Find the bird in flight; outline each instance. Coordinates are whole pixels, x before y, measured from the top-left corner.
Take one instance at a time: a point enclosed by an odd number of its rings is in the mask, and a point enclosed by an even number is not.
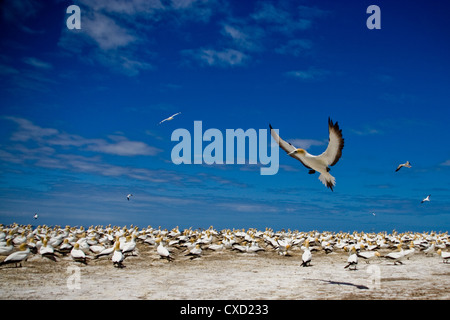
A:
[[[35,212],[34,219],[37,219],[38,218],[38,214],[36,213]]]
[[[329,135],[329,142],[325,151],[318,156],[309,154],[306,150],[294,147],[293,145],[283,140],[272,127],[269,123],[271,134],[274,139],[285,152],[290,156],[300,161],[305,167],[309,169],[309,174],[314,174],[316,171],[320,173],[319,180],[332,191],[336,183],[335,178],[329,173],[330,169],[329,166],[333,166],[337,163],[341,156],[344,145],[344,141],[341,130],[337,122],[335,124],[329,117],[328,121]]]
[[[128,202],[129,201],[131,196],[134,196],[132,194],[128,194],[127,197]]]
[[[411,168],[411,165],[409,161],[406,162],[406,163],[398,165],[397,170],[396,168],[395,172],[398,172],[402,167]]]
[[[427,201],[430,201],[430,196],[432,195],[428,195],[426,198],[421,201],[421,203],[423,203]]]
[[[164,123],[162,122],[173,120],[173,118],[179,114],[181,114],[181,112],[177,112],[179,113],[174,114],[171,116],[161,121],[159,124]]]

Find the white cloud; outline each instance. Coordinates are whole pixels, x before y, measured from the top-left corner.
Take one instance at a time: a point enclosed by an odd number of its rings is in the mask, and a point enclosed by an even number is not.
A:
[[[328,70],[320,69],[314,67],[310,67],[306,70],[298,70],[286,72],[285,75],[298,79],[305,81],[312,81],[321,80],[327,76],[330,72]]]
[[[131,141],[122,136],[110,136],[109,140],[103,139],[91,139],[82,137],[78,135],[65,133],[53,128],[43,128],[33,124],[32,122],[26,119],[15,117],[4,117],[4,119],[10,120],[18,124],[19,128],[11,135],[11,140],[15,142],[37,142],[40,146],[53,147],[77,148],[79,152],[84,150],[121,156],[131,156],[148,155],[153,156],[162,151],[157,148],[138,141]]]
[[[184,51],[183,54],[187,55],[199,61],[203,64],[211,66],[227,67],[230,66],[238,66],[244,64],[247,58],[247,55],[240,51],[230,48],[219,51],[211,49],[187,50]]]
[[[441,166],[450,166],[450,160],[446,160],[445,162],[441,163]]]
[[[33,57],[27,57],[22,60],[27,64],[39,69],[49,70],[53,68],[52,64],[48,63]]]
[[[106,50],[117,49],[121,47],[125,47],[138,40],[131,30],[123,27],[117,24],[115,19],[113,19],[103,14],[94,11],[92,14],[83,14],[83,32],[82,34],[93,40],[102,50]]]
[[[294,40],[290,40],[285,44],[274,50],[278,53],[281,54],[288,54],[296,56],[298,56],[302,54],[311,50],[312,46],[313,46],[312,41],[311,41],[307,39],[292,39]]]
[[[293,145],[298,148],[308,149],[312,146],[321,146],[326,144],[326,141],[323,141],[311,139],[289,139],[288,141]]]

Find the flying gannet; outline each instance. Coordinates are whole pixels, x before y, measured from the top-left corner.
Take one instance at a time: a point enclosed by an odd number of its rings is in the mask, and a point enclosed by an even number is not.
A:
[[[38,214],[36,212],[33,217],[35,218],[33,219],[37,219],[38,218]]]
[[[173,120],[173,118],[179,114],[181,114],[181,112],[177,112],[179,113],[174,114],[171,116],[167,118],[162,120],[159,124],[164,123],[162,122]]]
[[[329,117],[328,121],[329,133],[329,142],[325,151],[321,154],[317,156],[309,154],[306,150],[294,147],[293,145],[283,140],[269,124],[271,130],[271,134],[274,139],[284,151],[286,151],[288,155],[300,161],[306,168],[310,169],[308,174],[314,174],[316,171],[320,173],[319,180],[332,191],[336,183],[335,178],[329,173],[330,169],[329,166],[333,166],[337,163],[341,156],[344,145],[344,140],[342,136],[342,131],[339,127],[337,122],[333,124],[332,120]]]
[[[395,172],[398,172],[402,167],[411,168],[411,165],[409,161],[406,162],[406,163],[398,165],[397,170],[396,168]]]
[[[428,195],[426,198],[421,201],[421,203],[423,203],[427,201],[430,201],[430,196],[432,195]]]
[[[128,202],[129,201],[131,196],[133,196],[133,194],[128,194],[127,197]]]

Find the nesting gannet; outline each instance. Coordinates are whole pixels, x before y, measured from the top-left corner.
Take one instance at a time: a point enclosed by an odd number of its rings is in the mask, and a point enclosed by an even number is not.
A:
[[[116,267],[121,268],[125,266],[123,264],[124,256],[121,249],[120,248],[120,242],[118,241],[116,241],[114,245],[114,250],[113,255],[111,259],[113,263],[114,267]]]
[[[181,114],[181,112],[177,112],[179,113],[174,114],[171,116],[163,120],[158,124],[160,124],[166,121],[170,121],[174,119],[173,118],[179,114]]]
[[[397,247],[398,251],[388,253],[388,254],[384,256],[385,258],[390,259],[394,261],[394,265],[398,263],[403,264],[401,260],[403,260],[405,257],[403,249],[401,244],[400,243]]]
[[[321,154],[317,156],[309,154],[306,150],[296,147],[280,138],[280,137],[275,131],[269,123],[271,134],[274,139],[284,151],[286,151],[288,155],[300,161],[306,168],[310,169],[308,174],[314,174],[316,171],[320,173],[319,179],[324,185],[332,190],[336,184],[335,179],[329,172],[330,170],[329,166],[333,166],[337,163],[341,156],[344,145],[344,140],[342,136],[342,131],[339,127],[337,122],[333,124],[332,120],[329,117],[328,121],[329,133],[329,142],[325,151]]]
[[[87,264],[86,260],[86,256],[84,252],[79,248],[79,243],[75,243],[70,253],[71,258],[75,261],[85,263],[83,264]]]
[[[311,260],[312,260],[312,256],[311,252],[309,248],[309,242],[307,239],[305,242],[304,248],[304,252],[302,255],[302,262],[301,266],[304,267],[310,266]]]
[[[11,254],[14,250],[14,246],[11,242],[13,241],[11,239],[7,239],[6,242],[7,243],[3,246],[0,246],[0,256],[7,256]]]
[[[428,195],[426,198],[421,201],[421,203],[423,203],[427,201],[430,201],[430,196],[432,195]]]
[[[51,260],[56,262],[57,261],[54,249],[49,243],[48,245],[48,239],[46,238],[44,238],[43,242],[42,240],[42,245],[39,249],[39,254],[43,257],[45,257]]]
[[[122,251],[124,255],[128,254],[135,255],[136,245],[136,236],[134,235],[127,239],[129,241],[124,242],[122,249]]]
[[[402,167],[411,168],[411,165],[409,161],[406,162],[406,163],[398,165],[397,170],[396,168],[395,172],[398,172]]]
[[[106,248],[99,253],[95,256],[95,259],[97,259],[103,256],[107,256],[111,255],[114,251],[114,246],[111,247],[107,248]]]
[[[160,256],[160,258],[164,258],[170,261],[174,260],[174,259],[170,254],[169,250],[162,244],[162,240],[161,238],[157,238],[156,241],[157,244],[158,242],[157,251],[157,252]]]
[[[381,256],[379,252],[377,251],[362,251],[364,252],[359,252],[357,253],[358,257],[365,259],[366,263],[368,263],[372,260],[380,257]]]
[[[450,252],[445,252],[441,250],[443,249],[439,249],[437,252],[439,256],[440,255],[443,260],[443,263],[448,263],[449,260],[450,262]]]
[[[424,251],[425,255],[432,254],[434,254],[435,248],[435,243],[436,242],[432,241],[429,247],[427,247]]]
[[[409,260],[410,257],[414,255],[415,251],[414,244],[412,241],[409,245],[409,249],[405,250],[404,249],[404,254],[405,258]]]
[[[223,243],[222,242],[222,241],[217,242],[219,243],[213,243],[206,247],[206,249],[212,250],[215,251],[222,251],[225,247]]]
[[[128,202],[129,201],[131,196],[133,196],[133,194],[128,194],[127,197]]]
[[[202,249],[200,245],[201,244],[196,244],[194,248],[190,249],[188,254],[185,255],[187,256],[191,256],[191,260],[195,258],[200,257],[202,253]]]
[[[60,253],[64,255],[70,253],[73,248],[73,245],[69,243],[69,239],[67,238],[66,237],[63,241],[63,242],[57,250]]]
[[[347,260],[347,265],[343,268],[349,268],[350,271],[351,270],[356,270],[356,267],[358,263],[358,255],[355,246],[352,246],[351,251],[350,249],[350,254]],[[353,269],[350,268],[349,267],[353,266]]]
[[[0,265],[5,265],[7,264],[14,263],[17,268],[17,264],[19,264],[21,268],[22,266],[21,262],[27,259],[30,254],[30,249],[28,248],[26,243],[22,243],[19,247],[19,250],[8,255],[3,262],[0,263]]]

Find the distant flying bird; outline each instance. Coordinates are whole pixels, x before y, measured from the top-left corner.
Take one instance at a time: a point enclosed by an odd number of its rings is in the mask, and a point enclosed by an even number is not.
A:
[[[179,113],[174,114],[171,116],[161,121],[159,124],[164,123],[162,122],[173,120],[173,119],[176,115],[181,114],[181,112],[177,112]]]
[[[296,147],[280,138],[280,137],[275,131],[269,123],[271,134],[274,139],[284,151],[286,151],[288,155],[300,161],[306,168],[310,169],[308,174],[314,174],[316,171],[320,173],[319,180],[327,187],[333,191],[333,187],[336,185],[335,178],[329,173],[330,169],[329,166],[333,166],[337,163],[341,156],[344,145],[344,140],[342,136],[342,131],[339,127],[337,121],[334,125],[332,121],[329,117],[328,121],[329,135],[329,142],[325,151],[321,154],[317,156],[309,154],[306,150]]]
[[[409,161],[405,162],[407,163],[401,164],[399,165],[395,171],[396,172],[398,172],[402,167],[411,168],[411,165]]]
[[[34,219],[37,219],[38,218],[38,214],[36,213],[35,212]]]
[[[375,216],[377,215],[373,212],[372,215]]]
[[[128,202],[129,201],[131,196],[134,196],[132,194],[128,194],[127,197]]]
[[[428,195],[426,198],[421,201],[421,203],[423,203],[427,201],[430,201],[430,196],[432,195]]]

